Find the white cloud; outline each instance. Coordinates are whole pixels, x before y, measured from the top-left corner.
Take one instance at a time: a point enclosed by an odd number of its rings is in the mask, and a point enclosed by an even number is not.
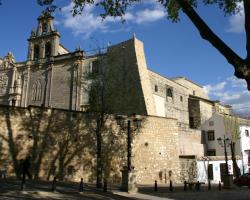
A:
[[[250,116],[250,91],[247,90],[247,86],[245,81],[243,80],[238,79],[234,77],[228,77],[230,78],[226,78],[226,80],[213,85],[207,85],[204,87],[206,91],[210,98],[216,100],[220,100],[222,103],[232,105],[234,111],[238,113],[243,114],[246,116]]]
[[[237,88],[245,88],[246,87],[246,83],[245,80],[236,78],[237,77],[233,76],[228,78],[227,77],[227,81],[229,81],[230,82],[232,87]]]
[[[240,33],[244,31],[244,21],[245,15],[244,10],[243,3],[239,3],[239,5],[238,5],[240,9],[240,11],[236,14],[230,17],[229,20],[229,26],[226,31],[229,32],[236,33]]]
[[[111,32],[115,32],[128,29],[128,27],[118,28],[115,29],[112,25],[116,25],[120,23],[121,25],[121,18],[108,17],[104,20],[99,16],[95,9],[95,5],[88,5],[83,9],[82,15],[73,17],[70,11],[72,10],[73,5],[72,3],[62,9],[62,14],[63,18],[61,23],[67,28],[71,29],[76,36],[80,34],[85,37],[89,37],[93,33],[99,31],[104,33]],[[127,26],[131,26],[133,24],[145,24],[154,22],[163,18],[166,14],[164,11],[163,7],[159,5],[156,1],[148,0],[140,4],[143,6],[135,6],[128,10],[124,17]]]
[[[207,94],[209,95],[213,94],[212,95],[215,93],[219,93],[222,89],[223,90],[226,84],[227,84],[224,80],[223,82],[218,83],[214,85],[208,85],[204,86],[204,88]]]
[[[140,24],[149,22],[153,22],[158,20],[164,17],[165,15],[164,11],[161,9],[157,8],[155,9],[147,9],[140,11],[136,13],[136,23]]]
[[[64,18],[62,22],[63,25],[67,28],[69,28],[73,30],[73,32],[75,35],[84,34],[85,37],[88,37],[91,33],[96,31],[99,30],[105,30],[106,28],[106,24],[112,22],[112,19],[109,19],[108,17],[107,21],[103,21],[99,16],[97,17],[92,13],[94,9],[94,6],[92,5],[86,5],[84,11],[80,17],[79,15],[74,17],[73,17],[70,11],[72,10],[73,5],[71,2],[71,4],[63,8],[62,7],[62,11]],[[113,21],[115,20],[114,18]]]

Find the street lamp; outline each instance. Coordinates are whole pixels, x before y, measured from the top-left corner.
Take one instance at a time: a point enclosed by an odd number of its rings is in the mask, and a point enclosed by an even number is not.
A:
[[[135,114],[131,115],[133,116],[129,116],[119,115],[116,117],[117,123],[123,130],[127,130],[127,167],[128,171],[131,171],[132,167],[131,162],[131,152],[132,134],[133,132],[140,129],[142,125],[142,120],[140,116]]]
[[[217,138],[217,140],[218,142],[221,147],[224,147],[224,151],[226,164],[226,173],[227,177],[229,175],[228,164],[227,150],[226,147],[228,147],[230,144],[230,139],[225,137],[225,134],[222,139],[221,137]]]
[[[134,114],[131,116],[117,115],[119,116],[116,117],[117,123],[121,128],[122,129],[127,131],[127,166],[123,168],[122,185],[122,189],[126,191],[133,190],[135,178],[135,174],[134,176],[133,173],[132,174],[133,168],[131,163],[132,147],[131,149],[132,137],[132,133],[138,130],[142,127],[142,120],[141,116]],[[133,176],[134,178],[130,178]]]

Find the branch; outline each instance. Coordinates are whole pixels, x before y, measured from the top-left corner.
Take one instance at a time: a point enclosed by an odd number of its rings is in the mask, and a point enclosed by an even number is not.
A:
[[[245,20],[245,24],[246,40],[246,49],[247,53],[246,62],[249,67],[250,65],[250,19],[249,21],[250,17],[250,1],[248,0],[244,0],[244,2],[243,0],[244,4]]]
[[[188,2],[187,0],[177,0],[183,11],[189,18],[198,30],[199,31],[202,38],[206,40],[211,44],[226,58],[228,62],[234,66],[235,70],[235,74],[238,78],[242,78],[246,79],[243,68],[245,69],[245,61],[238,55],[228,46],[213,32],[197,13]],[[249,0],[244,0],[247,1],[249,5]]]

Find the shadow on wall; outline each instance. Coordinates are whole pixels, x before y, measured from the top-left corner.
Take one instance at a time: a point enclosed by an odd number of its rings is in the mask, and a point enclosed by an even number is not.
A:
[[[52,179],[55,175],[61,180],[79,180],[82,176],[86,182],[94,182],[96,175],[96,137],[95,132],[96,124],[88,115],[81,112],[73,112],[62,110],[50,109],[38,107],[20,108],[15,107],[1,106],[0,113],[0,119],[1,123],[0,132],[0,169],[7,169],[7,175],[14,175],[19,178],[21,173],[20,168],[20,160],[31,155],[31,162],[32,174],[35,179]],[[125,142],[126,141],[125,134],[121,134],[116,125],[116,121],[111,117],[107,121],[102,131],[103,143],[102,160],[103,158],[103,173],[106,178],[116,182],[120,182],[120,170],[125,158],[126,147]]]
[[[195,159],[189,158],[190,159],[186,158],[180,158],[181,170],[181,180],[182,182],[186,181],[191,182],[196,182],[197,180],[198,175],[197,168],[197,163]]]

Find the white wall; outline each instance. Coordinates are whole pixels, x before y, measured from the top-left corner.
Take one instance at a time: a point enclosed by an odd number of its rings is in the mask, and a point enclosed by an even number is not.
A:
[[[248,151],[250,151],[250,139],[249,135],[248,138],[245,133],[245,130],[248,130],[250,135],[250,126],[240,125],[240,138],[241,150],[243,158],[244,166],[244,173],[249,172],[249,168],[250,168],[248,165]]]
[[[231,135],[225,132],[224,121],[224,116],[220,114],[216,113],[215,112],[209,120],[208,120],[203,124],[202,125],[202,130],[206,131],[206,137],[207,137],[207,131],[211,130],[215,130],[214,131],[215,140],[211,141],[208,141],[207,138],[206,138],[207,149],[215,149],[216,151],[216,156],[224,156],[224,147],[221,147],[218,142],[217,139],[217,138],[221,137],[223,140],[224,135],[226,136],[224,137],[231,139]],[[236,155],[241,155],[240,144],[240,139],[236,141],[235,151]],[[229,146],[228,145],[227,150],[228,155],[231,155],[231,151]],[[211,121],[213,121],[214,125],[212,126],[209,125],[210,120]]]
[[[155,104],[156,111],[156,115],[161,117],[165,117],[165,99],[162,97],[157,95],[153,95]]]
[[[211,183],[215,183],[218,184],[220,180],[221,182],[220,175],[220,165],[221,163],[225,163],[225,161],[222,160],[218,161],[197,161],[197,165],[198,173],[197,179],[198,181],[207,183],[208,182],[207,177],[207,172],[208,164],[213,164],[213,180],[211,180]],[[232,162],[230,159],[228,162],[229,172],[229,174],[233,174],[233,167]],[[241,160],[237,160],[237,163],[240,169],[242,169],[242,162]]]

